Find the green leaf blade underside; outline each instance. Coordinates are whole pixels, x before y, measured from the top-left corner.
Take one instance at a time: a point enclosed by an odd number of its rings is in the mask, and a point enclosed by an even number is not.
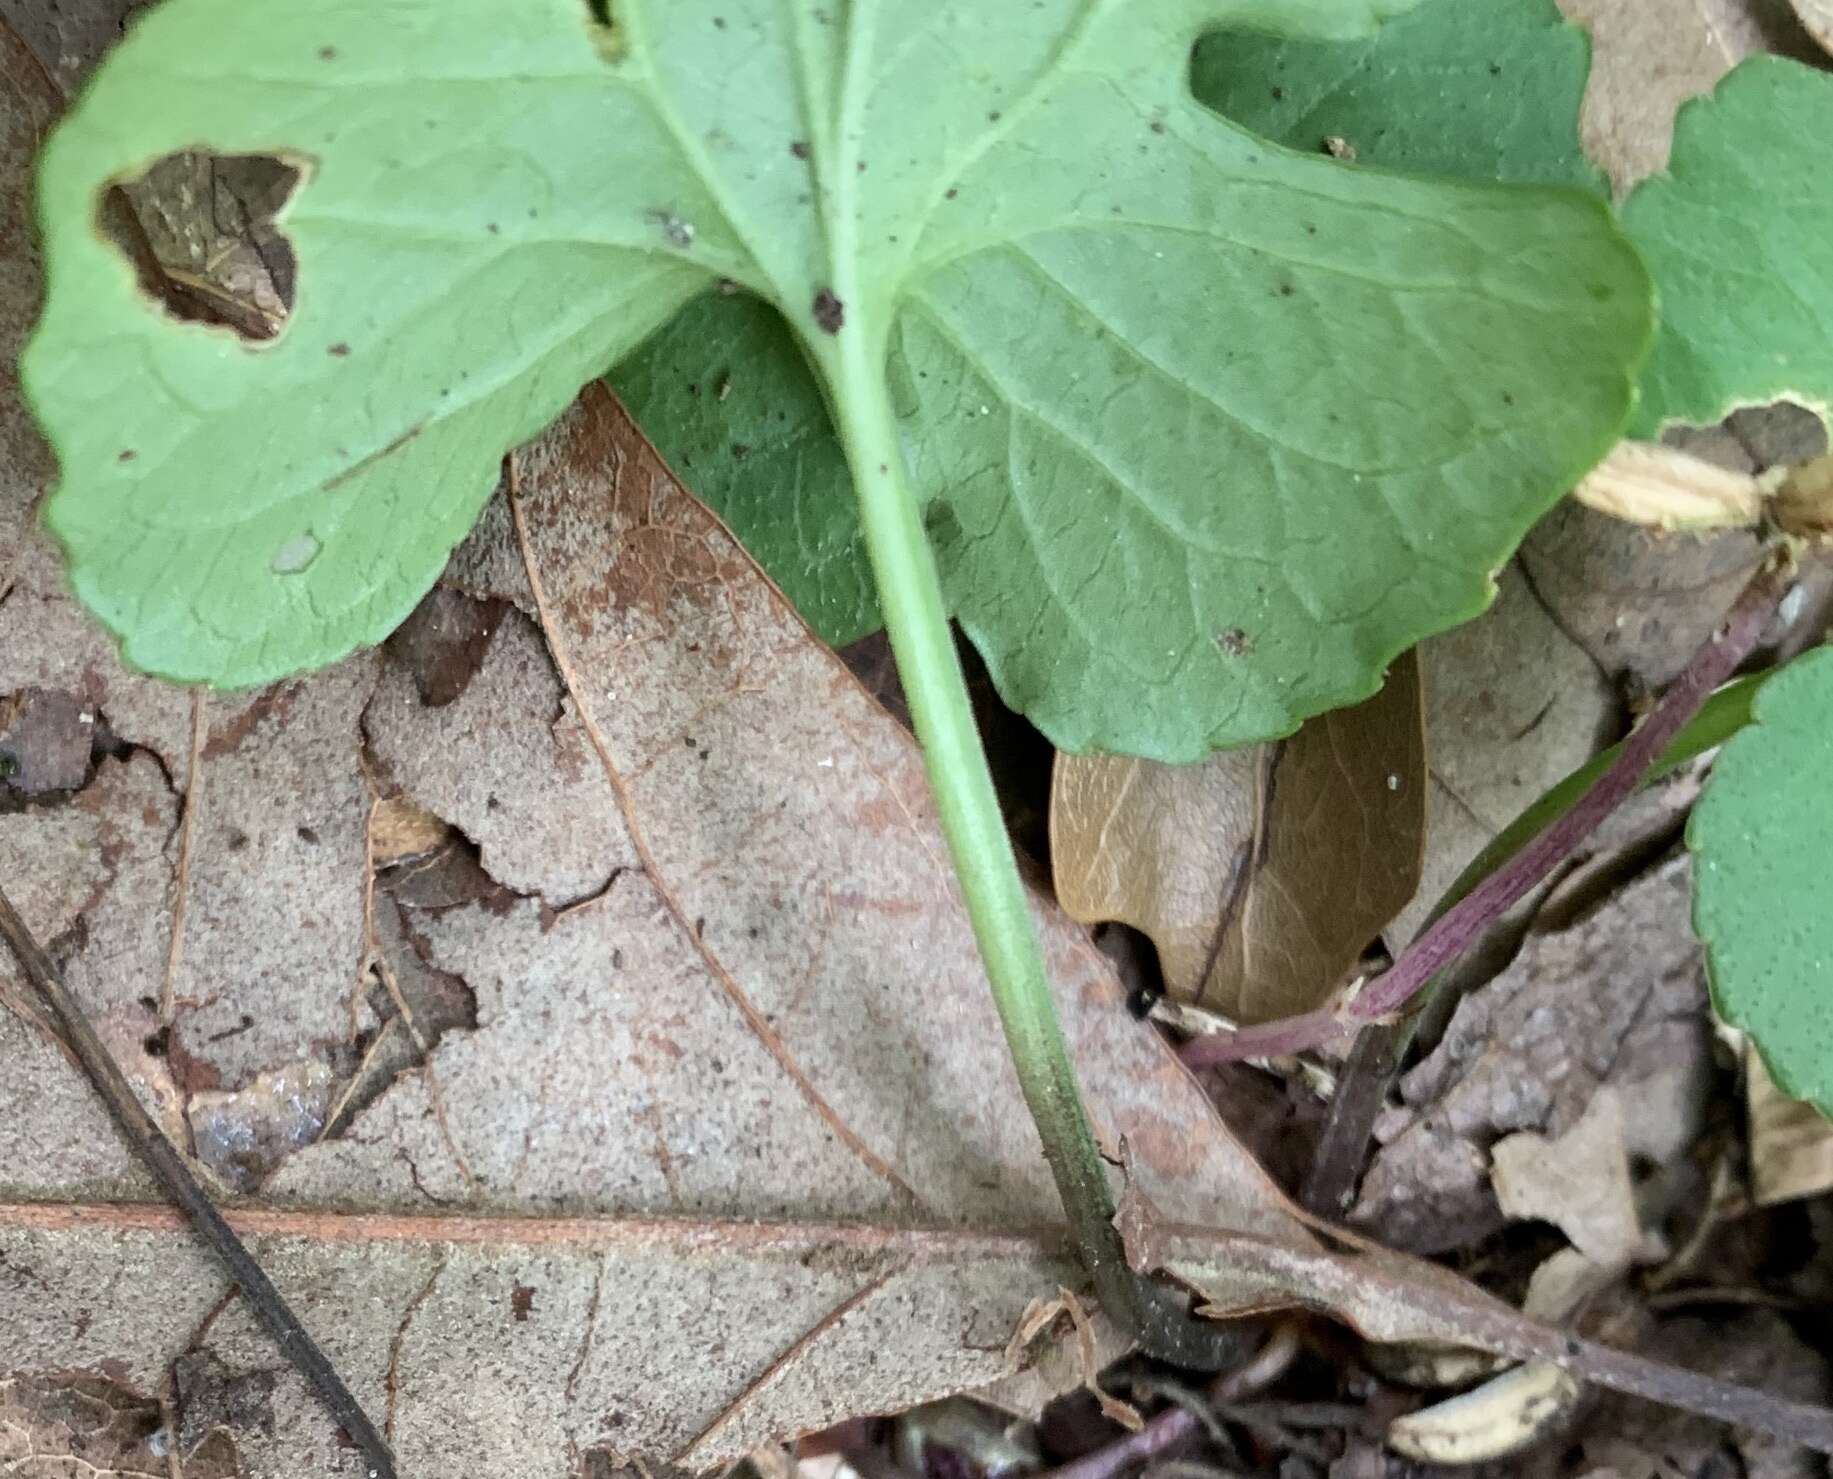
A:
[[[1370,35],[1351,41],[1290,40],[1251,32],[1214,32],[1198,43],[1191,82],[1198,99],[1258,134],[1298,150],[1322,150],[1328,138],[1342,139],[1363,163],[1420,174],[1479,181],[1569,185],[1606,193],[1605,175],[1583,155],[1576,126],[1589,67],[1590,42],[1583,29],[1565,20],[1553,0],[1504,0],[1476,5],[1466,0],[1428,0]]]
[[[1833,170],[1827,142],[1833,138],[1833,76],[1787,59],[1760,55],[1732,69],[1709,97],[1691,100],[1677,114],[1669,172],[1640,184],[1623,207],[1624,222],[1660,285],[1662,324],[1645,375],[1631,434],[1651,437],[1671,423],[1713,424],[1738,406],[1789,398],[1833,419]]]
[[[881,629],[882,621],[843,453],[831,429],[819,384],[781,314],[754,296],[710,294],[687,306],[606,378],[686,484],[728,524],[762,566],[776,578],[793,581],[786,594],[822,640],[838,648]]]
[[[51,273],[45,313],[22,365],[28,394],[58,454],[62,476],[45,517],[69,553],[74,586],[139,667],[170,677],[238,687],[320,665],[388,634],[425,592],[493,487],[501,454],[551,422],[587,378],[710,280],[707,270],[654,250],[661,227],[591,138],[616,130],[658,152],[668,143],[639,95],[608,84],[577,7],[555,0],[519,7],[332,4],[252,9],[229,0],[185,0],[149,12],[52,139],[40,165],[40,213]],[[251,347],[218,328],[174,322],[142,297],[125,262],[91,229],[96,189],[170,152],[204,145],[219,153],[275,153],[304,163],[306,177],[282,219],[298,259],[297,307],[277,342]],[[529,168],[557,148],[572,152],[566,185]],[[469,26],[491,36],[488,48],[464,40]],[[665,182],[670,203],[692,179]]]
[[[1754,701],[1755,723],[1727,743],[1688,827],[1688,842],[1696,860],[1694,926],[1705,944],[1715,1005],[1723,1019],[1749,1033],[1781,1089],[1833,1118],[1833,884],[1825,862],[1833,826],[1833,650],[1821,649],[1798,659],[1767,680]]]
[[[133,36],[51,148],[42,201],[55,264],[47,315],[28,364],[31,393],[64,464],[49,518],[71,549],[78,584],[144,667],[222,683],[256,682],[379,638],[423,590],[491,484],[498,455],[558,412],[569,394],[723,277],[767,301],[817,350],[831,327],[882,348],[952,601],[1007,697],[1066,748],[1104,747],[1175,761],[1290,730],[1305,716],[1370,693],[1394,652],[1483,608],[1495,569],[1530,524],[1617,437],[1651,324],[1646,275],[1597,202],[1578,193],[1411,181],[1268,145],[1201,106],[1188,91],[1189,41],[1226,22],[1350,36],[1379,17],[1351,0],[1268,6],[1149,0],[840,8],[733,0],[621,5],[612,62],[574,4],[333,5],[251,19],[234,0],[169,0]],[[830,637],[856,634],[874,621],[836,452],[817,408],[857,390],[815,382],[801,353],[759,337],[757,303],[715,295],[695,304],[683,331],[614,374],[694,487],[693,448],[726,449],[704,490]],[[97,185],[173,148],[292,153],[313,165],[284,223],[299,257],[299,307],[278,343],[253,349],[150,310],[87,223]],[[729,400],[678,393],[719,356],[705,336],[733,335]],[[786,419],[776,421],[737,351],[781,369]],[[854,302],[817,307],[833,282],[860,283]],[[289,567],[303,532],[322,546],[302,571]]]

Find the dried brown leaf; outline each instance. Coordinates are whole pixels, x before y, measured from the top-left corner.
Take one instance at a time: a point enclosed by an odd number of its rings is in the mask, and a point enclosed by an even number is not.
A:
[[[1517,562],[1499,572],[1497,600],[1481,618],[1423,643],[1419,649],[1425,703],[1428,773],[1426,850],[1419,889],[1387,930],[1393,949],[1407,944],[1464,867],[1529,804],[1614,738],[1615,704],[1610,687],[1595,664],[1546,611]]]
[[[1642,1238],[1631,1179],[1622,1100],[1608,1084],[1594,1093],[1579,1120],[1557,1138],[1526,1130],[1506,1136],[1492,1148],[1491,1179],[1502,1213],[1513,1220],[1542,1220],[1557,1225],[1578,1252],[1603,1267],[1627,1263]]]
[[[1824,51],[1833,55],[1833,0],[1791,0],[1792,6],[1803,27]]]
[[[1776,1086],[1754,1045],[1745,1043],[1743,1055],[1752,1195],[1760,1206],[1816,1196],[1833,1189],[1833,1124],[1811,1105],[1784,1095]]]
[[[1689,925],[1689,876],[1684,859],[1671,860],[1620,889],[1605,903],[1567,927],[1531,933],[1506,971],[1462,1001],[1437,1047],[1399,1081],[1402,1103],[1377,1120],[1379,1144],[1350,1220],[1391,1244],[1425,1252],[1446,1250],[1502,1224],[1489,1180],[1490,1149],[1499,1138],[1521,1130],[1559,1137],[1581,1120],[1599,1086],[1608,1082],[1622,1098],[1631,1153],[1649,1163],[1665,1165],[1689,1145],[1698,1126],[1711,1059],[1703,964]]]
[[[1215,755],[1199,765],[1176,766],[1107,755],[1059,756],[1051,799],[1052,858],[1058,898],[1074,919],[1131,923],[1155,941],[1169,993],[1250,1025],[1318,1006],[1418,887],[1425,820],[1425,757],[1418,669],[1412,653],[1397,660],[1382,691],[1362,704],[1312,719],[1288,740]]]
[[[1741,58],[1764,48],[1760,0],[1602,0],[1559,0],[1562,11],[1592,32],[1592,66],[1580,117],[1581,140],[1587,154],[1606,170],[1619,194],[1643,177],[1661,171],[1666,165],[1674,115],[1682,101],[1707,92]]]
[[[284,1157],[269,1178],[261,1252],[368,1402],[388,1413],[408,1471],[460,1460],[474,1474],[562,1474],[588,1449],[712,1466],[770,1437],[999,1381],[1011,1372],[1002,1348],[1026,1299],[1076,1276],[1055,1242],[1056,1198],[1016,1089],[910,739],[811,638],[723,530],[677,487],[600,392],[526,457],[525,522],[566,693],[523,616],[505,618],[465,691],[444,707],[425,706],[406,671],[364,657],[310,682],[212,706],[198,793],[191,924],[173,1043],[213,1054],[256,1031],[191,1046],[191,1017],[265,1011],[263,1047],[245,1054],[253,1095],[210,1095],[209,1062],[185,1075],[192,1110],[259,1130],[276,1097],[255,1070],[302,1061],[360,1020],[365,789],[358,740],[365,730],[405,799],[480,826],[486,866],[520,858],[559,898],[408,886],[419,863],[387,869],[375,902],[381,956],[475,992],[476,1029],[449,1028],[424,1060],[347,1117],[345,1133]],[[36,1371],[117,1360],[140,1390],[152,1390],[220,1293],[220,1280],[144,1189],[59,1053],[0,1018],[1,1083],[23,1087],[0,1131],[4,1256],[31,1276],[29,1308],[5,1308],[9,1362]],[[1277,1194],[1226,1136],[1183,1071],[1119,1009],[1119,987],[1078,929],[1039,904],[1052,966],[1103,1136],[1135,1144],[1160,1194],[1189,1212],[1221,1208],[1267,1237],[1297,1236]],[[65,815],[70,877],[47,898],[21,900],[51,934],[110,906],[144,919],[148,937],[110,973],[72,980],[92,1010],[158,980],[169,916],[177,801],[145,758],[106,764]],[[319,1413],[288,1372],[273,1392],[274,1433],[237,1432],[247,1461],[277,1475],[329,1472],[339,1455]],[[275,1366],[266,1341],[234,1305],[211,1325],[206,1346],[234,1374]],[[113,873],[88,866],[103,822],[125,830]],[[105,789],[144,772],[152,814]],[[98,1286],[118,1292],[87,1325],[73,1316]],[[566,859],[609,858],[609,878],[592,879]],[[192,971],[211,974],[212,997],[193,1005]],[[601,891],[564,910],[567,889],[597,881]],[[297,971],[283,998],[268,969]]]
[[[104,1374],[66,1373],[41,1378],[26,1376],[0,1379],[0,1471],[17,1479],[170,1479],[174,1472],[166,1452],[172,1440],[157,1399],[136,1394]],[[239,1472],[233,1445],[224,1440],[197,1444],[189,1453],[182,1472],[188,1479],[235,1479]]]

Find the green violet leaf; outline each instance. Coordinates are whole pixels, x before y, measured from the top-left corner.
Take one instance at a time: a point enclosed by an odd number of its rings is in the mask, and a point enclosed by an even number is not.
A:
[[[1638,185],[1623,208],[1623,220],[1659,284],[1662,326],[1644,373],[1632,434],[1651,437],[1669,423],[1712,424],[1737,407],[1787,398],[1816,410],[1824,422],[1833,414],[1833,168],[1827,153],[1833,134],[1833,76],[1780,57],[1758,56],[1731,70],[1709,97],[1690,101],[1678,111],[1668,173]]]
[[[1705,943],[1715,1005],[1724,1019],[1750,1033],[1779,1087],[1833,1117],[1833,875],[1827,868],[1827,840],[1833,828],[1833,650],[1820,650],[1801,657],[1766,680],[1754,701],[1754,724],[1727,742],[1687,830],[1695,862],[1695,928]]]
[[[40,202],[51,268],[46,314],[25,363],[29,392],[63,466],[46,516],[69,550],[76,586],[140,665],[178,677],[247,684],[320,662],[385,634],[429,583],[488,489],[501,453],[555,416],[573,390],[723,278],[777,308],[811,352],[852,333],[888,374],[954,606],[1004,695],[1067,749],[1105,746],[1173,760],[1291,730],[1304,716],[1367,694],[1394,652],[1483,608],[1497,567],[1533,520],[1615,440],[1651,328],[1648,279],[1599,201],[1579,192],[1410,180],[1271,145],[1200,104],[1188,89],[1190,44],[1217,25],[1347,38],[1382,18],[1365,0],[1051,0],[1031,6],[782,4],[779,0],[624,0],[607,29],[577,0],[334,3],[252,10],[237,0],[169,0],[136,27],[45,151]],[[152,308],[92,224],[99,191],[167,151],[198,148],[292,158],[306,177],[282,223],[298,258],[298,306],[278,341],[255,347]],[[830,369],[820,391],[830,405],[860,393]]]
[[[1212,33],[1197,45],[1192,88],[1201,100],[1259,134],[1298,149],[1321,149],[1338,139],[1364,164],[1470,180],[1573,185],[1606,193],[1605,175],[1582,153],[1577,123],[1589,68],[1590,45],[1586,32],[1566,20],[1553,0],[1428,0],[1367,37],[1349,41],[1294,40],[1249,32]]]

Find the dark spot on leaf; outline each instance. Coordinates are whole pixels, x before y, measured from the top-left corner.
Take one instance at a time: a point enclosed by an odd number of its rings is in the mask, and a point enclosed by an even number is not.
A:
[[[958,188],[950,187],[945,193],[945,199],[950,200],[956,199],[959,193]]]
[[[796,159],[805,160],[810,158],[810,146],[805,140],[797,139],[790,143],[790,152]]]
[[[486,229],[489,234],[499,234],[500,229],[497,223],[489,221],[486,225]]]
[[[695,226],[671,211],[654,209],[647,213],[650,220],[657,224],[668,244],[678,250],[685,250],[692,246],[696,235]]]
[[[621,947],[614,947],[611,956],[611,965],[614,970],[623,968],[624,963],[624,954]]]
[[[137,457],[137,452],[133,449],[123,449],[118,455],[118,462],[125,463],[133,461]]]
[[[143,1049],[148,1056],[156,1058],[164,1057],[169,1053],[171,1029],[169,1025],[163,1025],[143,1040]]]
[[[731,447],[731,453],[735,461],[743,461],[750,455],[752,448],[749,444],[741,443],[733,443]]]
[[[1149,125],[1151,132],[1161,135],[1165,134],[1167,130],[1166,124],[1161,120],[1153,120]]]
[[[988,123],[995,123],[999,122],[1002,116],[1001,111],[995,110],[988,113],[987,117]]]
[[[1295,291],[1294,285],[1288,283],[1282,283],[1279,288],[1279,295],[1283,297],[1289,297],[1293,295]]]
[[[1219,647],[1230,656],[1244,657],[1252,653],[1255,647],[1252,639],[1241,627],[1231,627],[1217,634],[1215,639]]]
[[[1493,77],[1502,75],[1503,67],[1498,63],[1493,62],[1489,64],[1489,74]]]
[[[716,29],[724,30],[727,24],[724,17],[713,17],[713,23]]]
[[[138,998],[139,1004],[145,1009],[150,1012],[156,1012],[158,1008],[158,1003],[156,999],[150,995],[143,995]]]
[[[518,1322],[526,1322],[531,1313],[536,1292],[534,1287],[517,1283],[512,1286],[511,1299],[511,1307],[513,1318]]]
[[[694,922],[694,933],[697,938],[703,938],[705,931],[707,921],[705,917],[698,917]]]
[[[733,280],[729,278],[722,278],[718,285],[718,290],[722,296],[733,296],[739,291],[739,285]]]
[[[837,334],[844,324],[844,306],[829,288],[824,287],[817,292],[812,302],[812,312],[816,323],[826,334]]]
[[[233,852],[242,850],[247,847],[250,840],[247,834],[239,830],[233,830],[227,840],[227,849]]]
[[[1270,90],[1270,94],[1273,101],[1282,101],[1284,97],[1284,91],[1282,87],[1275,85]]]
[[[856,165],[856,172],[861,173],[866,172],[867,166],[865,160],[859,160]]]
[[[303,841],[309,844],[319,844],[320,836],[311,826],[301,825],[296,830],[296,835]]]
[[[318,50],[317,55],[320,60],[327,61],[335,60],[338,54],[336,48],[330,45],[323,45]]]
[[[350,347],[347,343],[340,341],[327,347],[327,353],[334,357],[347,357],[350,352]]]
[[[1503,391],[1501,397],[1504,405],[1512,407],[1515,403],[1515,399],[1511,392]]]
[[[1308,222],[1304,224],[1304,229],[1307,235],[1315,236],[1318,230],[1317,226],[1313,223]]]

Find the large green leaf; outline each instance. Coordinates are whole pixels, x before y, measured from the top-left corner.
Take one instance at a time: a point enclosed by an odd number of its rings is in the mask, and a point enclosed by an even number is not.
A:
[[[1483,607],[1493,571],[1534,518],[1617,436],[1650,327],[1647,278],[1598,201],[1577,193],[1410,181],[1271,146],[1201,106],[1187,88],[1189,44],[1219,23],[1330,37],[1367,29],[1390,0],[1050,0],[1040,4],[820,5],[769,0],[626,0],[608,32],[578,0],[329,3],[253,10],[239,0],[170,0],[137,27],[46,151],[41,202],[53,268],[45,318],[27,362],[30,391],[64,466],[49,512],[82,592],[144,667],[222,683],[258,682],[380,637],[428,582],[488,487],[499,453],[552,416],[574,388],[720,278],[775,304],[821,364],[831,404],[864,393],[838,366],[885,364],[959,614],[1006,696],[1068,748],[1102,745],[1173,760],[1291,729],[1302,716],[1367,694],[1396,650]],[[310,174],[285,222],[298,254],[299,305],[280,342],[257,349],[160,316],[90,225],[98,190],[167,150],[197,147],[298,157]]]
[[[1332,135],[1348,140],[1362,163],[1470,180],[1577,185],[1605,193],[1604,175],[1581,153],[1577,120],[1589,62],[1589,39],[1548,0],[1428,0],[1354,40],[1290,39],[1244,30],[1210,32],[1195,49],[1191,87],[1199,100],[1263,136],[1297,150],[1314,151]],[[743,297],[707,298],[617,367],[608,379],[696,491],[724,517],[826,639],[839,646],[877,627],[878,617],[850,484],[818,385],[792,349],[788,327]],[[773,373],[734,381],[723,399],[703,399],[699,385],[728,342],[763,356]],[[748,460],[730,456],[733,443],[754,453]],[[759,446],[777,454],[758,461]]]
[[[1678,113],[1668,173],[1640,184],[1623,208],[1625,226],[1641,248],[1660,287],[1661,329],[1644,375],[1632,431],[1650,437],[1668,422],[1713,423],[1735,407],[1788,398],[1817,409],[1825,421],[1833,411],[1833,158],[1833,76],[1784,58],[1761,56],[1746,60],[1725,77],[1710,97],[1689,101]]]
[[[1623,222],[1656,278],[1662,311],[1660,334],[1642,377],[1632,434],[1651,438],[1669,423],[1712,424],[1737,407],[1786,397],[1833,413],[1833,216],[1833,179],[1825,142],[1833,136],[1833,76],[1781,58],[1758,56],[1731,71],[1711,98],[1688,102],[1677,116],[1669,172],[1644,182],[1624,206]],[[1360,42],[1324,42],[1245,35],[1211,36],[1197,47],[1194,85],[1199,96],[1246,125],[1300,148],[1333,134],[1349,141],[1364,162],[1467,178],[1566,182],[1603,190],[1603,177],[1581,155],[1575,122],[1589,64],[1584,33],[1562,21],[1552,0],[1430,0]]]
[[[1695,860],[1695,927],[1706,944],[1714,999],[1721,1016],[1750,1034],[1782,1089],[1833,1117],[1833,874],[1827,867],[1828,840],[1833,831],[1833,649],[1808,653],[1767,680],[1754,701],[1755,723],[1727,743],[1687,832]]]
[[[1605,176],[1582,154],[1577,121],[1589,67],[1590,43],[1585,31],[1565,20],[1554,0],[1428,0],[1369,36],[1351,41],[1294,40],[1252,32],[1212,33],[1196,47],[1192,85],[1197,97],[1254,131],[1295,148],[1317,149],[1333,137],[1347,144],[1361,163],[1464,179],[1575,185],[1605,193]]]

